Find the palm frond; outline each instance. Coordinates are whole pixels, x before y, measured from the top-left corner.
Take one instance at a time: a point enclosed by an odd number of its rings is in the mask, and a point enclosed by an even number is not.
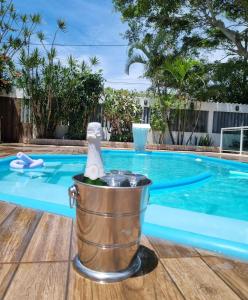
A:
[[[147,63],[147,59],[143,56],[139,54],[134,54],[134,55],[128,58],[125,68],[125,71],[128,75],[130,70],[131,65],[135,64],[136,63],[146,64]]]
[[[165,70],[171,73],[171,74],[178,83],[180,83],[185,79],[187,75],[194,67],[199,65],[199,62],[195,60],[191,59],[181,58],[183,57],[179,57],[175,59],[170,59],[166,60],[163,66],[164,70]]]
[[[40,24],[41,22],[41,15],[39,14],[33,14],[29,16],[31,17],[30,18],[32,22],[32,23],[36,24]]]
[[[61,19],[58,19],[57,21],[57,25],[60,30],[64,32],[66,31],[66,26],[67,28],[65,20]]]
[[[81,64],[81,69],[83,73],[86,69],[87,71],[88,66],[86,62],[83,60]]]
[[[57,51],[56,48],[52,47],[50,51],[50,52],[47,53],[48,59],[52,61],[57,55]]]
[[[24,23],[26,23],[28,19],[28,18],[27,14],[24,14],[20,16],[21,21]]]
[[[128,53],[128,57],[132,57],[134,55],[134,51],[136,50],[140,50],[148,59],[150,57],[150,53],[149,52],[144,44],[140,42],[137,42],[133,44],[129,47]]]
[[[42,31],[38,31],[40,32],[37,32],[37,36],[41,43],[42,42],[45,40],[45,36],[43,32]]]
[[[68,64],[71,69],[77,66],[77,60],[71,55],[70,54],[67,60]]]
[[[92,66],[96,66],[99,65],[100,61],[100,59],[95,56],[91,57],[89,59]]]

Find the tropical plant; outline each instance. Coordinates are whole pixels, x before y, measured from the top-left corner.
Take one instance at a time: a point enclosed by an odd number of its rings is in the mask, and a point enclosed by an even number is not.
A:
[[[196,99],[193,95],[188,93],[189,91],[189,87],[198,85],[205,86],[203,79],[199,74],[199,69],[201,69],[201,64],[199,61],[188,58],[178,57],[177,58],[165,61],[161,69],[162,74],[166,76],[170,75],[170,85],[172,89],[170,96],[166,95],[160,96],[160,100],[162,104],[162,108],[166,111],[166,117],[168,125],[168,129],[173,143],[182,144],[184,143],[184,137],[187,124],[190,120],[187,118],[191,115],[187,112],[191,109],[192,104]],[[172,134],[172,124],[176,125],[177,137],[176,142]],[[192,129],[191,137],[196,127],[199,115],[200,110],[198,108],[198,116],[193,128]],[[197,109],[195,104],[193,109]],[[189,141],[189,138],[186,142],[186,145]],[[198,98],[198,103],[200,102]]]
[[[30,42],[30,38],[36,30],[37,25],[41,23],[41,18],[39,14],[29,14],[31,15],[17,13],[12,0],[0,0],[0,91],[4,89],[8,92],[16,78],[20,77],[22,75],[16,71],[15,65],[13,59],[23,46],[26,46]]]
[[[90,58],[90,65],[84,61],[79,63],[70,56],[68,62],[68,66],[64,70],[63,95],[62,108],[63,112],[62,114],[64,123],[69,125],[68,132],[68,137],[74,139],[85,139],[86,135],[87,125],[89,121],[96,121],[99,107],[99,101],[103,92],[103,79],[101,71],[95,72],[92,71],[92,67],[100,62],[98,58]]]
[[[73,57],[69,56],[67,65],[62,65],[60,61],[48,61],[40,55],[37,49],[28,58],[22,53],[21,61],[24,66],[32,67],[23,70],[23,76],[20,81],[22,86],[28,95],[27,100],[30,104],[34,122],[36,126],[38,137],[53,137],[56,126],[61,123],[68,125],[68,138],[77,139],[84,139],[86,135],[86,131],[87,123],[96,116],[99,100],[103,90],[103,79],[101,71],[95,73],[91,69],[91,65],[87,65],[86,62],[78,63]]]
[[[136,122],[140,122],[142,113],[142,108],[138,101],[135,93],[125,90],[115,90],[110,88],[106,88],[104,94],[103,113],[107,123],[108,132],[110,133],[110,140],[113,141],[129,142],[132,141],[132,123]]]
[[[22,76],[19,81],[20,86],[24,89],[26,97],[29,101],[32,113],[34,124],[35,122],[38,137],[52,137],[60,117],[61,107],[60,103],[61,97],[61,89],[64,79],[63,68],[60,62],[56,58],[57,53],[54,45],[56,37],[59,31],[65,31],[66,26],[63,20],[57,20],[57,28],[54,34],[52,45],[49,49],[44,45],[45,36],[41,31],[37,35],[44,49],[45,53],[43,55],[38,48],[32,49],[29,43],[25,48],[21,48],[20,61],[23,76]]]
[[[20,60],[23,75],[19,80],[19,85],[24,89],[26,98],[31,108],[33,120],[36,127],[38,137],[43,138],[48,138],[53,137],[57,125],[61,123],[69,125],[68,133],[68,137],[81,139],[85,138],[87,123],[93,118],[97,108],[100,96],[103,90],[103,80],[101,71],[97,72],[93,72],[91,68],[99,63],[98,57],[93,57],[89,58],[90,64],[88,64],[84,61],[80,64],[70,55],[68,59],[67,65],[63,65],[57,57],[57,52],[55,47],[55,43],[58,33],[66,31],[66,24],[64,20],[58,18],[57,27],[52,38],[51,47],[45,43],[45,36],[43,32],[38,32],[37,35],[43,49],[31,47],[30,43],[21,49]]]
[[[167,124],[166,119],[165,120],[162,104],[159,102],[157,102],[153,104],[151,108],[151,117],[150,124],[152,129],[155,133],[155,138],[157,133],[159,136],[158,140],[158,144],[162,144],[164,142],[164,138],[166,133],[167,128]]]
[[[200,137],[198,145],[201,146],[212,146],[214,144],[213,140],[209,135],[208,133],[206,136],[202,136]]]

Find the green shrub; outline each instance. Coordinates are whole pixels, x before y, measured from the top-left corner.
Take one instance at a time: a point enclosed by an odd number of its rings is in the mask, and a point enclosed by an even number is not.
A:
[[[132,142],[132,123],[141,121],[142,112],[142,108],[137,99],[135,93],[125,90],[115,90],[108,87],[105,91],[105,99],[103,105],[103,112],[105,119],[107,122],[107,128],[110,135],[110,141]]]
[[[213,145],[213,141],[211,137],[210,137],[208,133],[206,136],[202,136],[200,137],[198,145],[201,146],[211,146]]]

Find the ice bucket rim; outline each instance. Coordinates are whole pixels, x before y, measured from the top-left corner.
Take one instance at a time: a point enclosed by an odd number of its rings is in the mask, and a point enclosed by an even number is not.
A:
[[[82,174],[78,174],[72,177],[75,183],[81,184],[89,187],[102,189],[111,190],[115,189],[116,190],[137,190],[142,189],[151,185],[152,184],[152,180],[151,180],[148,178],[147,178],[149,182],[146,184],[138,186],[132,187],[130,186],[126,187],[122,187],[104,186],[93,185],[91,184],[85,183],[76,178],[76,177],[80,176],[84,176],[83,172]]]

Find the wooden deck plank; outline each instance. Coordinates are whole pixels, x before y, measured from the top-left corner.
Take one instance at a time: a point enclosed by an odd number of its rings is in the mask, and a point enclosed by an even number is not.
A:
[[[144,235],[142,233],[140,244],[145,246],[146,247],[147,247],[155,252],[156,252],[156,251],[153,246],[150,242],[148,238]]]
[[[71,252],[71,259],[75,259],[74,258],[76,255],[78,251],[77,242],[76,224],[75,219],[73,222],[72,237]]]
[[[195,250],[199,253],[201,257],[210,256],[222,257],[223,255],[219,253],[212,251],[207,250],[198,248],[195,248]]]
[[[17,264],[0,264],[0,299],[3,299],[3,297],[10,282],[12,278],[17,267]]]
[[[168,241],[163,240],[158,238],[148,237],[149,240],[152,245],[158,254],[160,258],[168,258],[187,257],[192,257],[199,256],[198,252],[192,248],[174,244]]]
[[[6,293],[5,300],[21,299],[22,300],[32,300],[36,299],[43,300],[60,300],[65,298],[67,273],[68,263],[58,263],[21,263],[9,288]]]
[[[142,299],[147,300],[155,299],[178,300],[182,300],[183,298],[181,294],[161,264],[160,262],[155,270],[143,276],[135,277],[123,281],[118,283],[106,284],[103,285],[87,279],[81,276],[71,267],[70,272],[69,292],[68,299],[104,300],[115,299],[113,300],[127,299],[138,300]]]
[[[1,224],[0,229],[0,262],[18,262],[21,258],[32,235],[39,220],[42,214],[29,209],[20,208],[16,208],[14,212],[9,216],[5,222]]]
[[[14,210],[16,206],[5,202],[3,202],[1,200],[0,205],[0,224],[4,221],[9,214]]]
[[[47,213],[44,213],[35,231],[22,259],[22,262],[30,262],[53,261],[65,261],[69,259],[70,240],[72,221],[70,218],[60,216]]]
[[[162,259],[162,262],[177,285],[186,299],[211,300],[231,300],[240,299],[199,257],[192,258],[174,258]]]
[[[212,270],[218,274],[239,296],[242,299],[247,300],[248,298],[248,263],[244,263],[227,259],[215,257],[203,257],[204,260]]]

